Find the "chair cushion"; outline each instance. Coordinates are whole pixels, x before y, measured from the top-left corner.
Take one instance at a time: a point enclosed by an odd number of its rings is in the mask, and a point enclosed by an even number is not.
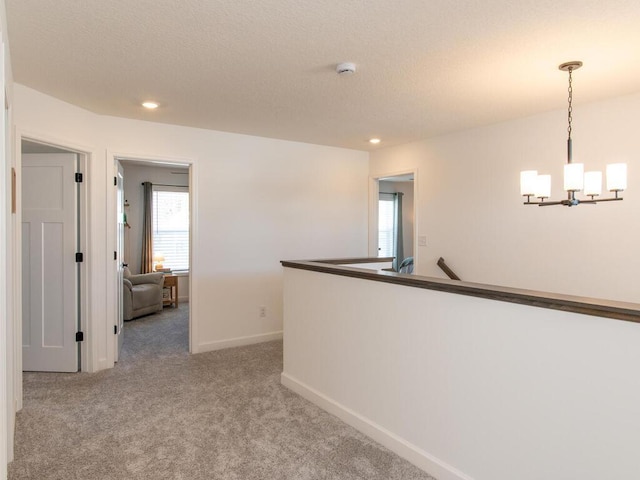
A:
[[[162,296],[157,292],[161,291],[161,287],[155,284],[141,284],[137,285],[133,285],[132,292],[133,309],[135,310],[151,306],[158,303],[158,297],[162,302]]]

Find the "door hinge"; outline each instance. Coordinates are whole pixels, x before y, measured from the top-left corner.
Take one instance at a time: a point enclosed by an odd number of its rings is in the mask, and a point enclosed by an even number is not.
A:
[[[113,259],[116,260],[117,260],[117,251],[114,251],[114,254]]]
[[[76,332],[76,342],[82,342],[84,339],[84,335],[82,331],[78,331],[80,332]]]
[[[114,176],[114,186],[117,186],[117,178],[118,177]]]
[[[75,182],[78,183],[82,183],[83,181],[83,174],[79,172],[75,173]]]
[[[77,252],[75,255],[75,259],[76,263],[80,263],[83,262],[83,253],[81,252]]]
[[[118,333],[118,326],[116,325],[114,325],[114,334],[117,335]]]

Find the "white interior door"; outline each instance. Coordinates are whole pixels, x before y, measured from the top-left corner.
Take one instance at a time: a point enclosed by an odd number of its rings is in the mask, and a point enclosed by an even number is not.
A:
[[[116,179],[117,190],[116,201],[117,223],[116,254],[116,262],[117,268],[116,281],[117,303],[117,323],[115,331],[117,338],[115,345],[115,361],[118,361],[124,338],[123,292],[123,272],[125,264],[124,261],[124,247],[126,219],[124,207],[125,200],[124,197],[124,171],[120,162],[116,161],[117,166]]]
[[[76,171],[77,155],[70,154],[25,154],[22,158],[22,202],[23,342],[23,371],[38,371],[76,372],[78,368],[78,347],[76,341],[76,333],[78,329],[78,286],[75,254],[77,250],[77,200],[74,176]]]

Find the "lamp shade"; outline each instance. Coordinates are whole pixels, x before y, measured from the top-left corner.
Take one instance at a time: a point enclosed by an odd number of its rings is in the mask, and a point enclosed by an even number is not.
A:
[[[536,183],[538,175],[537,171],[533,170],[529,170],[527,171],[522,171],[520,174],[520,190],[522,196],[534,196],[536,189]]]
[[[584,175],[584,165],[581,163],[569,163],[564,165],[564,190],[568,192],[571,191],[580,191],[583,189]]]
[[[584,194],[588,196],[599,196],[602,191],[602,172],[596,171],[590,171],[584,173]]]
[[[536,179],[535,193],[535,197],[542,199],[549,198],[551,193],[551,175],[538,175]]]
[[[607,183],[607,190],[612,191],[624,191],[627,187],[627,165],[624,163],[618,163],[616,164],[611,164],[607,165],[606,171]]]

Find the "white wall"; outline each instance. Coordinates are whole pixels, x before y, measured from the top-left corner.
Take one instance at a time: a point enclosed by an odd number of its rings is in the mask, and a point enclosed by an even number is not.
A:
[[[113,364],[112,318],[115,303],[108,293],[114,284],[112,259],[115,236],[108,219],[114,218],[113,155],[133,158],[181,160],[192,165],[190,186],[193,198],[194,221],[192,242],[191,311],[197,338],[193,348],[195,352],[278,337],[282,327],[282,272],[279,259],[366,256],[368,154],[363,152],[96,115],[17,84],[15,123],[19,133],[56,143],[80,145],[91,154],[88,178],[90,193],[91,321],[96,335],[94,369],[107,368]],[[267,306],[267,318],[259,318],[259,306]]]
[[[640,378],[636,372],[640,361],[640,324],[402,286],[287,268],[285,272],[284,384],[313,401],[442,480],[563,480],[640,479],[637,447],[640,428]]]
[[[403,193],[402,213],[403,217],[403,247],[405,257],[413,256],[414,242],[414,186],[412,182],[379,181],[379,191],[384,192],[393,193],[398,192]]]
[[[574,105],[573,141],[574,161],[583,161],[588,169],[604,170],[606,163],[627,162],[629,179],[624,201],[574,207],[549,207],[523,206],[519,191],[519,171],[530,169],[552,174],[552,197],[561,198],[563,165],[566,161],[566,111],[561,109],[536,116],[376,151],[371,154],[371,176],[376,177],[389,173],[416,168],[418,172],[417,234],[427,236],[427,247],[418,247],[417,271],[425,275],[445,277],[435,264],[441,255],[463,280],[635,302],[640,302],[637,280],[640,269],[640,154],[640,137],[637,133],[637,118],[640,113],[640,93],[587,105]]]

